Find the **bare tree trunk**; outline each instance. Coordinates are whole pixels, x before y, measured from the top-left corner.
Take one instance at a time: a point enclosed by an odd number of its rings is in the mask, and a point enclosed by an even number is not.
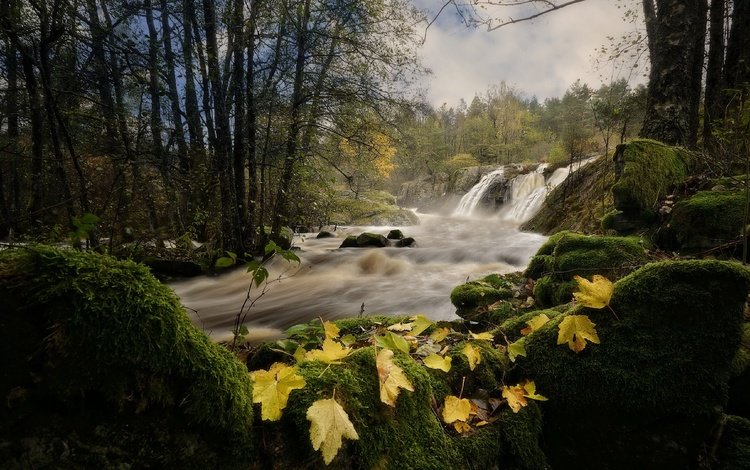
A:
[[[295,63],[294,86],[291,100],[289,129],[287,137],[283,170],[276,197],[276,202],[271,232],[273,237],[279,237],[282,225],[288,224],[289,206],[289,195],[294,174],[295,165],[299,157],[299,134],[302,124],[301,119],[302,109],[306,101],[303,90],[308,36],[308,24],[310,17],[310,0],[305,0],[302,9],[298,14],[296,41],[297,53]]]
[[[255,95],[255,71],[256,23],[261,1],[253,0],[251,5],[250,14],[247,24],[246,38],[247,52],[246,90],[245,95],[247,102],[247,116],[245,133],[247,137],[248,192],[244,237],[254,243],[255,239],[256,213],[258,202],[257,139],[257,103]]]
[[[225,105],[226,101],[221,93],[221,81],[218,58],[218,49],[216,33],[216,25],[215,6],[213,0],[203,0],[203,6],[206,36],[206,47],[208,75],[211,84],[216,125],[216,133],[214,147],[214,168],[217,174],[220,192],[221,206],[221,232],[220,242],[223,250],[242,250],[243,245],[240,230],[239,215],[237,211],[236,196],[233,190],[232,168],[230,164],[231,145],[230,138],[229,120]]]
[[[641,132],[641,136],[662,141],[668,144],[695,147],[697,140],[698,116],[697,116],[700,93],[701,66],[703,62],[703,43],[705,36],[706,13],[707,7],[706,0],[657,0],[655,12],[653,6],[653,0],[643,0],[645,18],[647,26],[651,65],[646,115]]]
[[[704,125],[703,130],[704,148],[710,153],[714,153],[716,142],[713,133],[714,122],[722,117],[721,92],[723,87],[722,80],[725,49],[724,39],[725,33],[725,7],[726,0],[712,0],[710,8],[710,35],[709,51],[706,78],[704,103]]]
[[[180,102],[175,69],[175,61],[172,45],[171,28],[169,20],[169,8],[167,0],[160,0],[161,10],[162,40],[164,51],[164,58],[169,96],[170,100],[172,118],[174,126],[174,132],[178,153],[179,168],[183,174],[188,174],[190,169],[190,162],[182,122],[182,113],[180,107]]]
[[[234,138],[233,157],[234,189],[237,209],[239,213],[241,222],[247,220],[246,213],[246,195],[245,174],[247,166],[245,139],[245,93],[243,76],[244,72],[244,15],[243,10],[244,0],[234,0],[232,21],[233,47],[233,73],[234,123]],[[240,229],[244,235],[245,231],[241,224]]]

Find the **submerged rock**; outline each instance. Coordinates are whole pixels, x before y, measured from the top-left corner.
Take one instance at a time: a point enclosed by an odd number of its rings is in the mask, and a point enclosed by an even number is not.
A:
[[[399,240],[404,238],[404,235],[402,231],[398,229],[394,229],[389,231],[386,238],[390,240]]]

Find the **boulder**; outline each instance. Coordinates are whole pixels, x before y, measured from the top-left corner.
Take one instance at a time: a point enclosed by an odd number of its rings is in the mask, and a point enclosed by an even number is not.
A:
[[[401,239],[396,242],[396,246],[399,247],[411,247],[415,245],[416,244],[416,240],[412,237],[407,237]]]
[[[149,267],[156,277],[194,277],[204,273],[203,268],[196,262],[185,260],[170,259],[151,257],[147,257],[142,260],[142,263]]]
[[[357,247],[385,247],[389,245],[388,239],[382,235],[369,232],[362,232],[357,238]]]
[[[634,270],[646,262],[646,254],[637,237],[589,236],[573,232],[563,231],[551,236],[531,260],[524,274],[535,281],[534,296],[539,306],[550,307],[571,301],[576,284],[573,278],[577,275],[591,279],[594,274],[600,274],[613,281]]]
[[[473,320],[482,315],[483,311],[490,305],[500,300],[513,298],[512,283],[499,274],[491,274],[481,279],[465,283],[455,287],[452,291],[450,297],[451,302],[457,309],[456,313],[463,318]]]
[[[4,405],[0,409],[0,460],[5,468],[45,467],[76,468],[177,467],[200,465],[209,469],[241,466],[254,458],[253,429],[252,386],[245,367],[229,353],[193,326],[172,290],[155,279],[145,266],[101,255],[39,246],[0,250],[0,298],[4,299],[0,317],[0,356],[4,359],[0,390]]]
[[[389,231],[386,238],[390,240],[399,240],[404,238],[404,235],[402,231],[398,229],[394,229]]]
[[[335,234],[329,231],[323,230],[317,234],[316,239],[333,238],[337,237],[336,236]]]
[[[578,306],[555,318],[525,338],[526,357],[518,361],[521,376],[534,377],[538,389],[551,400],[544,405],[546,450],[553,468],[564,467],[571,462],[582,468],[646,468],[658,463],[659,468],[690,468],[698,462],[698,455],[720,416],[716,414],[726,402],[732,360],[740,343],[740,330],[750,279],[748,271],[738,264],[718,261],[677,261],[649,264],[615,283],[609,309],[594,310]],[[559,323],[570,314],[586,314],[595,324],[601,344],[589,344],[578,354],[557,343]]]
[[[740,237],[747,203],[744,193],[739,191],[700,191],[694,195],[675,204],[668,225],[668,235],[672,239],[666,242],[663,235],[660,242],[670,248],[691,252],[705,250],[723,245]]]

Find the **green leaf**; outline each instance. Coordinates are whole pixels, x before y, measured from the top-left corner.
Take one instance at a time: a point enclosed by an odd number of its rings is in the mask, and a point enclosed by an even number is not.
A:
[[[247,271],[248,272],[253,272],[255,271],[263,265],[258,261],[256,260],[252,260],[246,263]]]
[[[237,254],[231,251],[226,251],[226,254],[234,261],[232,262],[236,262],[237,258]]]
[[[97,216],[91,213],[84,213],[80,218],[80,220],[81,224],[94,225],[98,223],[101,219]]]
[[[390,349],[397,349],[407,354],[409,353],[410,349],[410,345],[403,337],[392,332],[388,331],[384,335],[380,336],[376,336],[375,339],[379,346]]]
[[[222,257],[217,259],[215,263],[215,267],[220,268],[226,268],[234,265],[235,261],[231,258],[227,257]]]
[[[254,271],[253,275],[253,279],[257,288],[259,286],[268,278],[269,274],[266,268],[261,266]]]
[[[264,249],[264,250],[265,255],[268,255],[272,253],[276,253],[282,250],[281,249],[274,241],[269,241],[266,245]]]
[[[514,363],[516,359],[519,355],[520,356],[526,357],[525,342],[526,338],[522,336],[522,338],[513,343],[509,344],[507,350],[509,358]]]
[[[249,332],[249,331],[246,325],[242,325],[239,330],[239,335],[244,336],[248,334]]]
[[[296,254],[291,251],[287,250],[284,250],[280,252],[281,255],[286,261],[291,262],[295,262],[299,263],[300,259]]]

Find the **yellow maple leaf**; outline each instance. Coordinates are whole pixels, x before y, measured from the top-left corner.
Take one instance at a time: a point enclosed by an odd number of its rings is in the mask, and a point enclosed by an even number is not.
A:
[[[524,391],[524,397],[539,401],[547,401],[548,399],[541,395],[536,393],[536,386],[534,380],[529,380],[522,384]]]
[[[471,411],[471,402],[467,399],[463,399],[450,395],[445,397],[444,406],[443,405],[442,416],[443,420],[446,424],[450,424],[456,421],[468,421]]]
[[[277,421],[282,416],[282,410],[286,407],[289,395],[292,390],[304,388],[305,384],[304,378],[296,373],[296,368],[282,363],[275,363],[267,370],[259,370],[251,372],[250,375],[253,382],[253,403],[261,403],[261,415],[263,420],[272,421]]]
[[[520,385],[516,385],[511,387],[505,386],[502,387],[502,396],[507,400],[508,404],[514,413],[518,413],[521,408],[527,406],[528,403],[525,396],[525,392],[524,388]]]
[[[380,398],[382,402],[390,406],[394,406],[401,389],[414,392],[413,386],[400,367],[396,365],[393,361],[394,352],[389,349],[383,349],[378,352],[376,359],[376,365],[380,382]]]
[[[323,324],[324,329],[326,338],[334,339],[338,337],[340,333],[340,329],[333,323],[329,321],[324,321]]]
[[[445,339],[450,333],[450,329],[448,328],[440,328],[436,330],[430,335],[430,339],[432,339],[435,343],[439,343]]]
[[[467,358],[469,365],[471,371],[473,371],[477,365],[481,363],[481,350],[475,347],[469,343],[466,343],[462,350],[462,352]]]
[[[525,342],[525,338],[520,338],[520,339],[508,345],[507,350],[511,362],[515,362],[516,358],[520,356],[526,357]]]
[[[600,309],[609,305],[613,290],[613,283],[603,276],[599,275],[594,275],[591,282],[579,276],[573,276],[578,284],[579,291],[572,294],[578,303],[584,306],[596,309]]]
[[[523,329],[519,332],[523,335],[527,335],[535,331],[536,331],[550,321],[550,318],[546,314],[542,313],[542,314],[537,315],[530,320],[525,323],[529,326]]]
[[[441,370],[445,372],[449,372],[451,368],[452,358],[449,356],[443,357],[437,354],[431,354],[423,359],[424,365],[429,368]]]
[[[456,421],[452,424],[457,433],[461,434],[465,434],[471,431],[471,425],[463,421]]]
[[[488,332],[485,332],[477,334],[470,332],[469,333],[472,339],[477,340],[482,340],[491,341],[494,339],[494,335]]]
[[[346,348],[341,344],[330,338],[326,338],[323,342],[322,349],[309,350],[305,355],[305,360],[316,360],[327,363],[335,362],[348,356],[352,349],[350,348]]]
[[[567,315],[559,325],[559,330],[557,344],[559,345],[567,342],[570,349],[576,352],[580,352],[585,348],[587,340],[596,344],[600,343],[597,333],[595,329],[595,325],[587,315]]]
[[[435,323],[428,319],[424,315],[420,314],[410,318],[414,325],[411,331],[411,335],[417,336]]]
[[[310,435],[311,442],[315,450],[321,450],[325,464],[330,464],[338,452],[342,444],[342,437],[357,441],[359,437],[345,410],[337,403],[335,398],[317,400],[307,409],[306,418],[311,422]]]

